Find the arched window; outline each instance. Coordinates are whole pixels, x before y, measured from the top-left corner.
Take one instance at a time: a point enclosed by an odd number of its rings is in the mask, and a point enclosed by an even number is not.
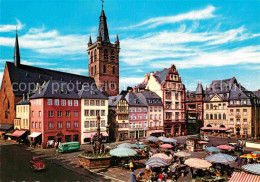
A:
[[[97,57],[96,50],[94,52],[94,61],[97,61]]]
[[[91,64],[94,60],[93,59],[93,52],[91,52],[90,60]]]
[[[206,114],[206,119],[209,119],[209,114]]]
[[[217,114],[214,114],[214,119],[217,119]]]
[[[106,73],[106,65],[103,65],[103,73]]]
[[[93,67],[91,67],[91,75],[93,75]]]
[[[96,74],[96,66],[95,64],[94,70],[94,74]]]
[[[104,60],[107,61],[108,59],[108,50],[106,49],[104,49]]]
[[[221,118],[221,114],[219,114],[219,118],[221,121],[222,116]]]
[[[213,119],[213,114],[210,114],[210,119]]]
[[[223,114],[223,119],[226,120],[226,114]]]
[[[206,109],[209,109],[209,104],[206,104]]]
[[[114,75],[115,73],[115,66],[113,66],[112,71]]]
[[[210,104],[210,109],[213,109],[213,104]]]
[[[113,49],[111,52],[111,61],[115,61],[115,53]]]
[[[208,124],[207,127],[212,127],[212,125]]]

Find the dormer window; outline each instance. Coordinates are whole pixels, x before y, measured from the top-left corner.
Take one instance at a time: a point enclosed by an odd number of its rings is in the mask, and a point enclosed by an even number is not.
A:
[[[97,93],[93,90],[92,90],[89,92],[93,95]]]

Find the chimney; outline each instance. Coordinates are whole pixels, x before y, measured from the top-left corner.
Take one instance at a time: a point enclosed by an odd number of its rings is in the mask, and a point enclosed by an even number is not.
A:
[[[23,102],[25,99],[25,97],[24,92],[22,96]]]
[[[145,78],[144,82],[148,82],[150,74],[149,76],[148,72],[146,75],[145,73]]]
[[[27,99],[29,102],[30,95],[29,97],[29,93],[27,93]]]

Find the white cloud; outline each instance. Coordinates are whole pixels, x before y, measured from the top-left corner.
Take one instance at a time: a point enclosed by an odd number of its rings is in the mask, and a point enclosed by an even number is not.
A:
[[[120,77],[120,88],[121,90],[125,90],[128,86],[134,86],[140,83],[144,80],[144,77]]]
[[[3,72],[0,72],[0,87],[1,87],[3,75]]]
[[[56,68],[56,70],[64,72],[73,73],[73,74],[82,75],[86,73],[88,73],[88,69],[82,69],[78,68],[80,69],[74,68]]]
[[[185,13],[173,16],[167,16],[161,17],[151,18],[135,25],[130,26],[128,27],[123,28],[125,29],[142,27],[149,28],[154,28],[160,25],[174,23],[183,21],[188,20],[198,20],[207,19],[215,17],[216,16],[212,13],[214,12],[216,8],[213,6],[209,6],[205,8],[200,10],[195,10]]]
[[[10,25],[12,24],[6,25],[0,25],[0,32],[8,32],[16,30],[17,27],[17,30],[21,30],[24,25],[22,25],[20,21],[17,19],[16,20],[17,24],[15,25]]]
[[[58,65],[56,63],[42,62],[34,61],[30,61],[22,60],[21,63],[26,65],[37,66],[47,66]]]
[[[259,63],[260,51],[260,46],[247,46],[249,47],[244,47],[236,49],[227,50],[210,52],[199,52],[196,56],[181,60],[172,60],[160,62],[160,61],[152,63],[151,64],[152,67],[157,68],[163,68],[166,66],[170,66],[171,64],[175,64],[177,68],[182,69],[205,67],[225,66],[230,65],[244,64],[253,63]]]

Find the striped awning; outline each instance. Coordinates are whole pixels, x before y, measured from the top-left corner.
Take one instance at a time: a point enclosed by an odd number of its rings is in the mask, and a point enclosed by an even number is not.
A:
[[[14,137],[19,137],[23,135],[26,131],[22,130],[17,130],[11,135]]]
[[[231,182],[259,182],[260,180],[260,176],[255,175],[251,174],[241,173],[237,172],[233,172],[233,173],[230,180],[228,181]]]
[[[230,129],[230,128],[214,127],[202,127],[201,130],[213,130],[226,131]]]

